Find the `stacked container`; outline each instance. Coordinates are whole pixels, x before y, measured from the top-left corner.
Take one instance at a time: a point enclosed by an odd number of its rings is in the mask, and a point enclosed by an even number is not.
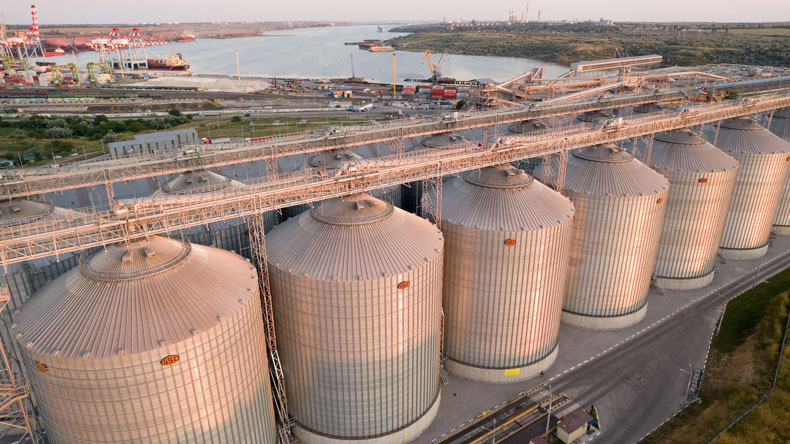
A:
[[[790,144],[760,126],[755,120],[748,118],[737,118],[721,121],[717,137],[711,136],[716,140],[715,145],[735,158],[740,165],[721,244],[721,255],[726,258],[739,259],[751,259],[763,256],[767,251],[772,228],[790,164]]]
[[[650,166],[668,179],[670,184],[666,213],[655,269],[655,282],[658,287],[673,289],[693,289],[706,286],[712,281],[719,248],[738,170],[738,164],[732,157],[716,148],[699,135],[686,129],[655,134]]]
[[[609,329],[630,326],[643,319],[647,308],[647,296],[655,263],[665,211],[669,183],[665,178],[612,144],[606,144],[569,153],[565,186],[563,193],[571,199],[576,210],[569,262],[568,283],[562,320],[569,324],[588,328]]]
[[[531,378],[552,364],[558,353],[558,337],[574,208],[568,199],[537,181],[523,171],[508,164],[467,172],[443,186],[442,230],[446,239],[443,307],[445,314],[445,348],[448,370],[461,376],[489,382],[512,382]]]
[[[277,438],[272,402],[257,273],[247,261],[230,252],[154,236],[149,239],[114,245],[93,255],[83,255],[79,265],[38,292],[18,313],[13,331],[23,353],[31,387],[37,399],[48,441],[55,444],[76,443],[213,443],[222,442],[276,444]]]
[[[295,435],[306,444],[358,441],[400,443],[412,440],[427,427],[437,413],[439,401],[439,343],[440,339],[443,238],[437,228],[425,220],[366,194],[330,199],[278,226],[267,237],[267,248],[280,355],[286,378],[289,409],[296,422]]]

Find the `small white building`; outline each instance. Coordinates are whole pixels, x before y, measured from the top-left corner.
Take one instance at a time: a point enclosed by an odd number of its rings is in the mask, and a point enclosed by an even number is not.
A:
[[[134,155],[159,153],[173,151],[184,145],[198,143],[198,132],[193,128],[184,129],[135,135],[133,140],[114,142],[108,144],[109,152],[112,158],[121,158]]]

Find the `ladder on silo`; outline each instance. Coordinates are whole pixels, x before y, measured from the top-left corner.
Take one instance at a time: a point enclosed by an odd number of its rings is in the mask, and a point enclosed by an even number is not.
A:
[[[276,412],[281,426],[279,432],[281,441],[285,444],[290,443],[291,433],[293,422],[289,415],[286,396],[284,374],[278,352],[268,267],[265,238],[265,227],[264,214],[260,213],[247,217],[251,256],[256,266],[259,279],[259,285],[268,351],[270,360],[270,371],[273,384],[273,392]]]
[[[7,356],[5,345],[0,340],[0,359],[3,367],[0,371],[0,438],[12,435],[19,439],[15,442],[20,442],[29,437],[32,442],[37,442],[37,437],[33,433],[31,426],[29,408],[29,391],[27,385],[16,377]],[[10,299],[9,288],[0,284],[0,315]],[[38,371],[46,372],[46,366],[42,364],[40,369],[37,364]]]

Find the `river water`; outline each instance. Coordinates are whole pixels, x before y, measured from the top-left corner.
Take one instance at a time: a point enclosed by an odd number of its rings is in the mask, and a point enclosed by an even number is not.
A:
[[[191,66],[191,71],[196,74],[215,74],[236,75],[235,49],[239,49],[240,69],[242,75],[271,77],[336,78],[352,76],[351,54],[356,75],[372,81],[391,82],[393,77],[393,53],[374,53],[360,50],[355,46],[345,46],[344,42],[359,41],[366,39],[389,39],[401,34],[388,32],[378,33],[376,25],[360,25],[301,29],[269,32],[262,36],[232,39],[200,39],[193,42],[175,43],[145,48],[149,57],[180,52]],[[486,78],[503,81],[542,65],[548,77],[557,76],[567,71],[567,67],[531,59],[459,55],[449,55],[448,59],[443,61],[443,75],[462,80]],[[430,75],[428,66],[422,64],[423,53],[398,51],[396,58],[396,73],[399,83],[408,78],[426,78]],[[88,61],[98,61],[98,54],[94,52],[77,54],[78,65],[83,69]],[[47,58],[58,63],[73,62],[72,55]]]

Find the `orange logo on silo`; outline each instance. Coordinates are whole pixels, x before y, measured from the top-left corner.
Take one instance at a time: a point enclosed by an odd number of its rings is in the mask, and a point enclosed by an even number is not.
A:
[[[164,358],[160,361],[161,365],[166,366],[172,365],[178,362],[180,359],[179,355],[169,355]]]
[[[41,372],[44,373],[48,372],[48,366],[42,362],[36,361],[35,364],[36,369]]]
[[[516,240],[512,239],[506,239],[504,242],[505,245],[510,246],[516,245]]]
[[[397,288],[401,290],[408,288],[410,286],[410,282],[408,281],[403,281],[398,284]]]

